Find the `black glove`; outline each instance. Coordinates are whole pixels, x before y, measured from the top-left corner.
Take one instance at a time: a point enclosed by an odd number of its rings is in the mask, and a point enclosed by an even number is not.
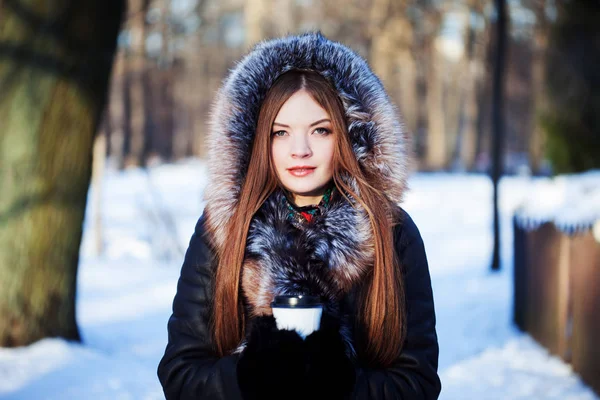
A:
[[[250,322],[247,344],[240,357],[237,364],[237,374],[238,384],[244,399],[305,399],[305,343],[295,330],[277,330],[274,316],[260,316]]]
[[[338,318],[328,313],[324,310],[319,331],[314,332],[307,336],[305,341],[307,361],[307,387],[310,391],[307,397],[311,399],[326,399],[331,400],[347,398],[352,392],[357,377],[353,363],[346,355],[344,342],[340,333],[340,323]]]

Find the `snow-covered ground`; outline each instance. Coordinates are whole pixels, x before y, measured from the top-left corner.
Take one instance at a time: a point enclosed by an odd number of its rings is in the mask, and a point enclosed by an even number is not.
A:
[[[136,169],[120,173],[109,170],[104,180],[102,212],[105,250],[101,257],[94,255],[94,211],[91,203],[87,211],[78,280],[77,315],[83,343],[77,344],[58,339],[45,339],[26,347],[13,349],[0,349],[0,399],[162,399],[163,393],[156,376],[156,368],[166,343],[166,323],[170,314],[182,257],[203,206],[200,200],[205,181],[205,166],[195,159],[183,163],[153,168],[149,174]],[[441,399],[526,399],[587,400],[598,399],[564,363],[553,357],[527,336],[517,331],[511,324],[512,290],[512,235],[510,217],[530,189],[532,183],[526,178],[505,178],[500,186],[502,221],[502,271],[494,274],[489,271],[492,241],[491,219],[492,187],[488,178],[481,175],[418,174],[412,177],[404,206],[421,230],[428,254],[436,304],[440,348],[440,373],[443,385]]]

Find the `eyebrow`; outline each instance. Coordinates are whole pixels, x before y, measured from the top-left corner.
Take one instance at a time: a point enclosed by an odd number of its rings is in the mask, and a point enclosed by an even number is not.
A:
[[[312,123],[309,127],[312,127],[321,123],[326,122],[331,122],[330,119],[326,118],[325,118]],[[290,126],[280,123],[276,122],[275,121],[273,125],[277,125],[283,127],[290,128]]]

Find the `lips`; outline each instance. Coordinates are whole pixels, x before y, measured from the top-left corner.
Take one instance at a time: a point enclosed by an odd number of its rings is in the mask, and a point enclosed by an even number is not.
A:
[[[306,176],[312,173],[316,168],[317,167],[300,166],[302,167],[293,167],[287,170],[292,175],[297,177],[301,177]]]

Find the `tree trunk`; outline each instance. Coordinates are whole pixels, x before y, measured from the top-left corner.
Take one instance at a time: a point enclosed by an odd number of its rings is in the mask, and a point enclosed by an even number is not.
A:
[[[205,1],[198,1],[195,12],[205,22],[199,26],[199,34],[192,37],[188,42],[189,49],[182,56],[183,60],[177,67],[176,74],[179,78],[174,81],[173,95],[175,104],[174,111],[174,127],[173,150],[175,159],[190,156],[205,158],[205,133],[207,129],[206,120],[213,95],[207,95],[215,92],[222,79],[222,74],[227,70],[220,71],[219,75],[212,75],[211,64],[225,57],[218,45],[206,43],[204,39],[208,30],[212,29],[219,24],[221,12],[219,8],[208,9]]]
[[[400,96],[400,109],[402,113],[403,120],[409,132],[413,135],[417,128],[418,103],[417,94],[417,88],[416,84],[417,78],[416,65],[414,55],[410,49],[399,49],[397,58],[399,69],[398,76]]]
[[[429,170],[442,168],[446,168],[446,139],[444,134],[443,81],[435,69],[438,65],[436,61],[435,41],[441,25],[441,14],[433,8],[425,7],[422,11],[423,16],[415,26],[413,47],[416,63],[419,67],[416,71],[416,88],[417,104],[416,115],[415,148],[419,162],[419,169]]]
[[[500,222],[498,202],[499,202],[498,185],[503,172],[503,164],[505,133],[504,110],[504,92],[506,55],[508,24],[507,7],[506,0],[495,0],[497,13],[497,25],[496,46],[494,67],[493,88],[493,143],[492,150],[493,154],[492,171],[492,179],[494,191],[493,200],[494,232],[494,242],[492,264],[492,270],[499,270],[501,265],[500,254]]]
[[[416,126],[416,68],[413,54],[414,34],[414,28],[406,14],[407,5],[405,1],[375,0],[371,5],[370,11],[368,36],[370,40],[369,53],[369,61],[374,71],[382,81],[388,93],[398,105],[402,114],[404,123],[409,131],[414,133]]]
[[[198,54],[186,54],[184,61],[180,66],[175,67],[175,74],[176,78],[173,83],[173,100],[176,105],[173,109],[173,121],[172,152],[171,156],[173,160],[178,160],[187,156],[191,146],[192,132],[198,133],[202,131],[203,127],[200,123],[195,130],[191,120],[198,114],[204,117],[204,112],[203,105],[201,101],[204,94],[209,93],[202,84],[208,81],[203,66],[203,57],[205,50],[195,40],[194,42]],[[205,118],[199,118],[197,119],[205,122]],[[196,68],[188,68],[193,64]]]
[[[479,83],[475,73],[473,73],[472,78],[468,85],[466,92],[463,126],[462,127],[462,142],[460,159],[466,170],[470,171],[474,170],[477,153],[477,143],[478,135],[477,126],[479,107],[477,100],[477,88]],[[469,71],[473,71],[476,67],[472,61],[469,67]]]
[[[181,74],[176,73],[181,70],[175,67],[175,58],[171,46],[173,42],[172,37],[171,23],[170,0],[161,0],[161,28],[162,42],[159,66],[159,81],[161,85],[159,89],[159,97],[162,101],[156,103],[159,107],[159,115],[160,123],[158,124],[160,131],[160,137],[169,139],[167,140],[161,140],[161,148],[160,155],[166,159],[172,158],[173,154],[173,144],[174,130],[173,115],[175,106],[174,93],[174,84],[176,79],[182,79]],[[158,139],[158,135],[153,135]]]
[[[443,79],[439,70],[440,64],[437,58],[437,51],[432,44],[429,50],[430,52],[428,59],[429,63],[426,67],[428,72],[427,77],[427,101],[426,105],[427,111],[427,138],[426,165],[428,169],[435,170],[439,170],[447,168],[448,158],[448,150],[443,102]]]
[[[74,340],[80,340],[75,318],[76,275],[88,186],[90,181],[94,136],[106,98],[107,88],[120,22],[125,6],[122,0],[95,0],[85,1],[5,0],[0,3],[0,119],[0,157],[2,164],[0,171],[0,326],[0,346],[22,346],[48,336],[59,336]]]
[[[146,138],[146,104],[147,96],[146,77],[147,73],[146,68],[145,52],[146,29],[146,15],[148,0],[136,0],[131,2],[133,15],[131,19],[130,27],[132,38],[132,46],[128,63],[130,108],[130,125],[131,137],[130,148],[127,165],[133,165],[137,166],[144,165],[145,160]]]
[[[481,106],[478,103],[478,93],[484,70],[483,63],[485,47],[481,44],[477,45],[477,39],[475,29],[472,22],[472,14],[482,15],[483,11],[478,0],[470,0],[469,11],[467,22],[467,29],[465,33],[465,55],[463,67],[464,78],[462,88],[461,105],[458,140],[458,150],[461,167],[467,170],[472,171],[475,167],[477,152],[478,130],[478,119]]]
[[[415,53],[416,63],[421,67],[416,70],[416,79],[415,84],[417,100],[417,104],[419,105],[416,110],[416,125],[414,137],[414,144],[415,152],[420,170],[425,168],[426,147],[427,117],[427,110],[426,106],[427,98],[427,87],[426,83],[427,77],[426,70],[428,61],[427,56],[427,52],[423,50],[423,44],[420,39],[416,40],[415,47],[416,51]]]
[[[476,148],[476,168],[478,172],[491,173],[492,133],[493,129],[492,124],[492,114],[493,80],[497,34],[497,21],[492,20],[488,20],[484,29],[484,51],[482,71],[482,78],[477,89],[477,101],[479,106],[479,110],[477,118],[477,128],[478,136]]]
[[[246,47],[249,48],[261,40],[265,39],[271,30],[271,25],[269,19],[269,15],[272,5],[272,0],[245,0],[244,3],[245,33]]]
[[[548,25],[545,13],[545,0],[540,0],[536,5],[536,24],[534,29],[533,46],[532,77],[534,110],[533,117],[533,130],[530,137],[529,146],[529,157],[532,173],[539,174],[541,170],[542,163],[544,156],[544,135],[539,116],[543,113],[546,107],[544,88],[546,79],[545,74],[545,60],[548,37]]]
[[[297,32],[298,15],[296,3],[296,0],[278,0],[272,4],[271,15],[275,15],[276,17],[272,19],[273,28],[275,36],[280,36]]]
[[[126,114],[126,101],[127,97],[125,91],[127,90],[126,81],[126,62],[124,50],[119,50],[115,57],[111,82],[109,100],[107,105],[109,122],[108,150],[112,163],[121,171],[124,167],[125,141],[126,133],[128,130],[128,118]]]
[[[369,34],[371,39],[369,61],[374,71],[381,80],[384,85],[389,91],[392,80],[393,68],[394,61],[390,54],[394,51],[394,33],[389,24],[390,20],[393,16],[390,16],[390,0],[373,0],[369,16],[371,27]]]

